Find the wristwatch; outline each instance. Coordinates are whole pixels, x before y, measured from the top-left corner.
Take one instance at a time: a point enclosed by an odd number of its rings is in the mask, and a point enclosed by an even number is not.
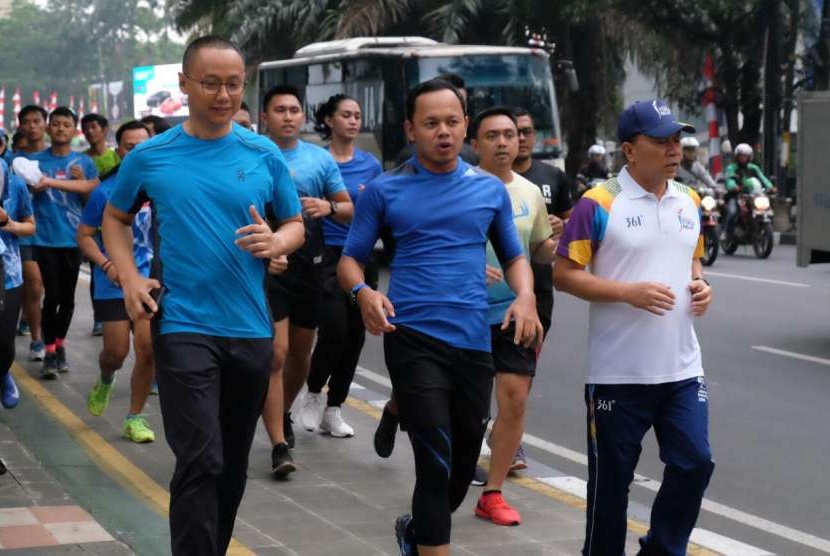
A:
[[[332,216],[333,215],[337,213],[337,202],[333,200],[329,200],[329,203]]]
[[[362,282],[360,282],[351,289],[350,296],[352,304],[357,304],[357,294],[363,289],[368,287],[368,285]]]

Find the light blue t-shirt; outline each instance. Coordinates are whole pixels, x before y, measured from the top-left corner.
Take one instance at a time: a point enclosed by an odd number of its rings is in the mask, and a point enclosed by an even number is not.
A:
[[[3,194],[3,208],[11,219],[19,222],[33,215],[33,209],[30,195],[24,181],[18,176],[10,175]],[[18,237],[0,228],[0,244],[3,250],[2,254],[5,273],[4,284],[6,290],[22,286],[23,281],[22,268]]]
[[[153,254],[152,221],[150,204],[146,201],[135,215],[132,228],[133,234],[133,250],[135,262],[140,274],[145,277],[149,276]],[[114,185],[117,172],[106,179],[91,193],[82,214],[80,223],[98,230],[95,236],[96,243],[103,254],[107,255],[101,234],[101,227],[105,208]],[[106,273],[96,264],[93,268],[93,299],[97,300],[116,299],[123,299],[123,292],[120,286],[111,281]]]
[[[395,308],[395,317],[388,319],[394,324],[408,327],[458,348],[491,352],[490,328],[487,321],[488,299],[485,277],[486,243],[490,239],[500,260],[505,263],[523,255],[513,218],[512,203],[505,187],[497,178],[458,159],[458,167],[450,173],[436,174],[426,169],[414,157],[401,166],[370,181],[360,195],[343,254],[366,264],[382,230],[388,229],[395,243],[388,296]]]
[[[137,146],[121,164],[108,202],[123,212],[135,213],[148,201],[152,202],[156,246],[154,266],[159,268],[162,289],[160,304],[161,334],[192,333],[231,338],[271,338],[272,323],[266,300],[264,285],[267,263],[235,245],[237,229],[254,223],[248,209],[252,204],[262,216],[268,208],[279,222],[299,215],[300,205],[290,174],[281,153],[271,141],[234,124],[230,133],[216,140],[203,140],[187,135],[181,124]]]
[[[79,194],[49,188],[33,195],[33,205],[37,224],[33,244],[37,246],[62,248],[77,247],[76,232],[83,206],[83,197]],[[56,179],[71,180],[70,168],[74,165],[80,166],[85,179],[93,179],[98,177],[98,171],[93,161],[85,154],[73,152],[66,156],[55,156],[50,148],[34,154],[26,155],[29,159],[37,161],[43,175]]]
[[[357,203],[359,191],[372,179],[382,173],[382,167],[375,157],[371,154],[356,148],[352,159],[344,163],[337,163],[342,177],[352,202]],[[330,216],[323,220],[324,245],[342,247],[345,243],[348,232],[349,226],[339,223]]]
[[[320,146],[300,140],[293,149],[280,149],[289,168],[299,197],[305,197],[326,198],[347,189],[337,164],[329,152]],[[309,264],[319,263],[322,257],[323,243],[323,225],[321,219],[311,219],[303,213],[303,217],[306,229],[306,240],[303,246],[294,253],[291,260],[300,260]]]

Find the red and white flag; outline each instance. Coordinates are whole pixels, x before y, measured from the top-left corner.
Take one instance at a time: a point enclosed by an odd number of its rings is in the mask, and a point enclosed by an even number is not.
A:
[[[58,97],[57,92],[53,91],[50,96],[49,103],[49,107],[48,109],[50,112],[54,110],[58,107]]]
[[[704,72],[704,77],[706,85],[706,89],[703,97],[703,104],[708,125],[709,137],[709,170],[710,174],[716,177],[720,176],[723,171],[718,116],[717,118],[716,90],[714,83],[715,78],[714,63],[711,54],[707,54],[705,59]]]
[[[14,128],[16,129],[18,125],[18,115],[22,108],[21,103],[21,98],[20,89],[21,88],[17,87],[13,96],[12,95],[13,111],[13,115],[14,119],[12,123]]]
[[[32,97],[34,105],[41,106],[41,99],[40,94],[38,90],[33,91],[33,97]]]
[[[70,109],[74,111],[75,109],[75,97],[74,95],[70,95],[69,106]]]
[[[0,90],[0,128],[6,130],[5,121],[5,92],[6,90],[4,85]]]

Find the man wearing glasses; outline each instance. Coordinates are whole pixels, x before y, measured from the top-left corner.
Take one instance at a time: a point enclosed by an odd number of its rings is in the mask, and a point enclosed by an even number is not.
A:
[[[245,488],[249,451],[268,387],[272,354],[272,329],[264,288],[266,261],[291,253],[304,242],[300,206],[285,160],[273,143],[231,123],[240,106],[244,87],[244,60],[234,43],[210,36],[197,39],[186,48],[179,80],[180,90],[189,97],[190,116],[184,123],[136,147],[122,164],[103,218],[103,238],[112,263],[118,270],[126,307],[131,320],[151,319],[155,363],[166,439],[177,459],[170,487],[170,525],[173,554],[224,555],[231,539],[236,512]],[[142,278],[135,266],[130,229],[135,214],[147,200],[152,203],[156,247],[152,278]],[[268,209],[275,217],[277,228],[273,233],[261,215]]]

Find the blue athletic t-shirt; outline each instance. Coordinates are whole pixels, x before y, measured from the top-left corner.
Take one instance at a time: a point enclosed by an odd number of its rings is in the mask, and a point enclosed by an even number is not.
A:
[[[66,248],[76,246],[76,232],[83,206],[83,197],[79,194],[49,188],[33,195],[33,205],[37,224],[33,244],[37,246]],[[91,158],[84,154],[73,152],[66,156],[55,156],[50,148],[34,154],[25,155],[29,159],[37,161],[43,175],[56,179],[71,180],[70,168],[74,165],[80,166],[85,179],[98,178],[98,170]]]
[[[16,175],[10,175],[3,193],[3,208],[11,219],[19,222],[33,215],[33,209],[30,195],[24,181]],[[5,273],[4,284],[6,290],[21,286],[23,282],[22,271],[22,263],[20,255],[18,236],[8,232],[0,228],[0,237],[3,251],[2,255]]]
[[[348,192],[353,203],[357,203],[359,191],[369,181],[382,173],[382,167],[373,155],[359,149],[355,148],[353,157],[350,161],[343,163],[337,163]],[[342,247],[345,243],[348,232],[350,226],[339,223],[330,216],[323,220],[324,245]]]
[[[395,316],[390,322],[408,327],[459,348],[491,352],[491,341],[487,319],[488,299],[485,280],[486,244],[489,238],[500,260],[505,263],[523,255],[513,218],[512,203],[505,187],[497,178],[460,160],[455,170],[445,174],[437,174],[425,169],[414,157],[403,165],[370,181],[361,193],[343,253],[365,264],[382,230],[387,229],[397,245],[392,263],[388,296],[395,308]]]
[[[134,213],[148,200],[152,202],[156,245],[154,267],[158,265],[163,289],[160,300],[161,333],[193,333],[232,338],[270,338],[272,334],[271,316],[266,302],[264,283],[267,263],[236,246],[236,230],[253,223],[248,209],[253,204],[261,216],[269,209],[279,221],[300,215],[300,204],[282,155],[271,141],[234,124],[230,133],[216,140],[203,140],[187,135],[181,124],[137,146],[122,163],[108,202],[119,210]]]
[[[133,250],[135,262],[140,274],[145,277],[149,277],[153,253],[152,226],[151,210],[149,202],[145,202],[135,215],[132,228],[133,234]],[[106,179],[92,192],[82,213],[80,223],[98,230],[94,237],[96,243],[103,254],[107,255],[100,231],[102,223],[104,211],[116,179],[116,172]],[[123,299],[123,292],[120,286],[111,281],[106,273],[96,264],[93,268],[93,300]]]
[[[296,147],[289,149],[280,149],[289,168],[299,197],[306,197],[325,198],[347,189],[337,164],[331,155],[326,149],[314,144],[299,140]],[[298,259],[310,264],[316,264],[320,262],[323,248],[323,225],[320,219],[313,219],[303,214],[306,231],[306,240],[303,246],[294,253],[292,260]]]

